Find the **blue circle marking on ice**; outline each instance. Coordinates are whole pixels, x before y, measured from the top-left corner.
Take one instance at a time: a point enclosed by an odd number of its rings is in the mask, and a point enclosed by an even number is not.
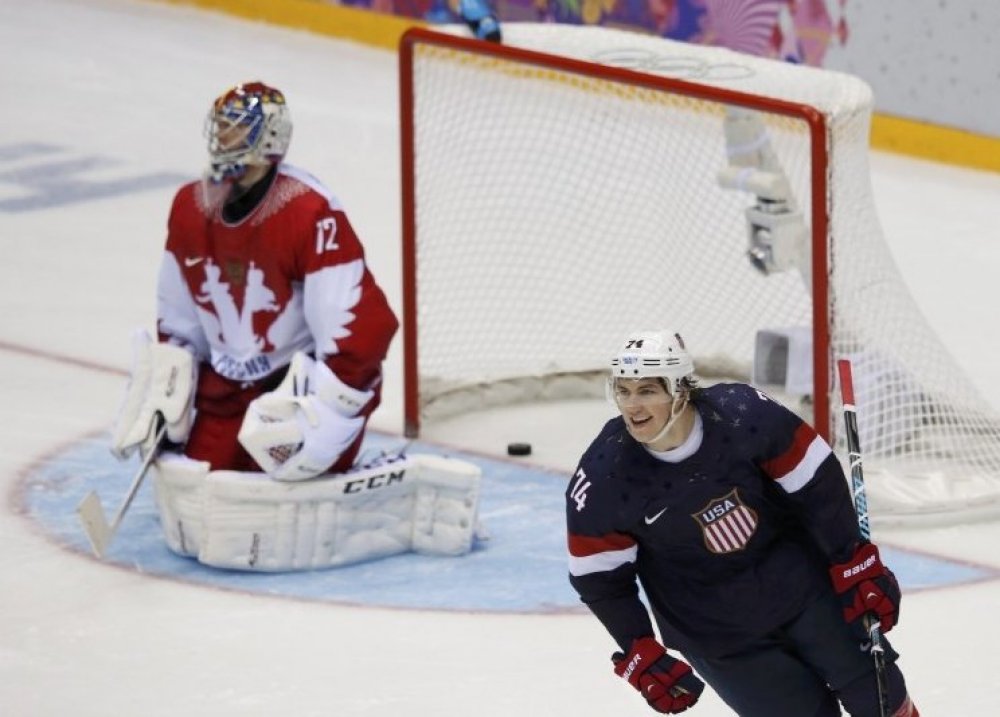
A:
[[[462,557],[425,556],[409,553],[358,564],[322,570],[272,574],[219,570],[169,552],[162,536],[150,481],[144,484],[127,512],[104,560],[142,572],[230,589],[315,600],[402,608],[510,612],[560,612],[579,609],[581,604],[567,583],[563,494],[566,479],[559,474],[506,461],[468,455],[423,443],[412,443],[406,452],[446,455],[476,463],[483,469],[479,515],[488,536],[476,543],[472,552]],[[109,454],[106,434],[82,440],[37,467],[26,477],[23,489],[24,510],[60,542],[82,552],[90,553],[89,543],[76,515],[76,504],[93,489],[99,493],[109,522],[123,499],[139,465],[138,457],[120,464]],[[401,449],[405,440],[369,431],[362,454]]]
[[[585,610],[568,584],[565,542],[564,491],[568,477],[521,463],[483,457],[415,441],[406,452],[446,455],[475,463],[483,469],[479,515],[489,537],[477,542],[472,552],[462,557],[425,556],[409,553],[343,567],[303,572],[259,573],[220,570],[171,553],[163,540],[150,484],[143,485],[123,521],[105,560],[144,573],[233,590],[338,603],[411,609],[528,613],[581,612]],[[106,434],[82,440],[34,468],[23,480],[23,508],[46,532],[74,550],[89,553],[89,545],[76,514],[76,505],[90,490],[98,491],[110,520],[124,498],[138,465],[138,458],[120,464],[110,456]],[[883,560],[893,568],[905,591],[996,578],[996,571],[882,545]],[[369,431],[364,452],[396,451],[405,443],[400,438]]]

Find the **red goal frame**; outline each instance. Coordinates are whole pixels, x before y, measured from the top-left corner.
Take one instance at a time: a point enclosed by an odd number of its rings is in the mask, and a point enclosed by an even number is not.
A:
[[[801,120],[808,126],[811,162],[811,193],[809,201],[812,250],[812,306],[814,401],[814,428],[827,442],[832,439],[834,417],[830,415],[830,393],[834,386],[830,339],[828,235],[829,231],[829,146],[827,121],[823,113],[815,107],[613,66],[605,65],[419,28],[412,28],[401,36],[398,55],[399,82],[402,214],[402,245],[404,434],[411,438],[419,436],[420,427],[418,302],[417,257],[416,192],[414,126],[415,89],[413,80],[414,56],[418,45],[432,45],[620,83],[700,99],[760,110]]]

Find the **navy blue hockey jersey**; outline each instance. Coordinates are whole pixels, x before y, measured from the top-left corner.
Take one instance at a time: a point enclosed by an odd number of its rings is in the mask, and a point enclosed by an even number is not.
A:
[[[661,462],[630,436],[620,416],[608,422],[586,451],[566,490],[570,583],[626,652],[635,638],[655,634],[637,587],[641,584],[665,645],[689,654],[711,656],[730,654],[793,618],[823,590],[830,590],[827,565],[847,558],[860,536],[846,478],[830,446],[794,413],[747,384],[727,383],[693,391],[692,403],[701,416],[703,438],[695,453],[676,463]]]

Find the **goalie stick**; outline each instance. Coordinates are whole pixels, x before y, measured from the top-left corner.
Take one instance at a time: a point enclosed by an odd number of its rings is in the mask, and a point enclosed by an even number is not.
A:
[[[78,505],[77,511],[94,553],[99,558],[103,558],[121,523],[124,515],[134,499],[145,477],[152,462],[158,454],[167,430],[166,422],[158,416],[157,431],[152,446],[146,454],[118,511],[110,525],[107,520],[99,497],[95,490],[88,493]]]
[[[852,486],[852,491],[861,537],[870,542],[870,526],[864,480],[858,427],[853,387],[852,368],[849,360],[839,359],[838,364]],[[881,638],[880,623],[869,614],[865,618],[865,624],[869,633],[871,644],[870,652],[873,658],[876,676],[878,704],[880,717],[889,717],[888,691],[884,649]]]

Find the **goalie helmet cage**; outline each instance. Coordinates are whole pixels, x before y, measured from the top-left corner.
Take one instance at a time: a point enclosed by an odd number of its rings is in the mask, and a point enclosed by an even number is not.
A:
[[[503,46],[467,39],[462,28],[410,29],[400,41],[400,77],[403,231],[404,431],[413,438],[424,420],[521,400],[602,395],[610,354],[630,329],[669,326],[680,329],[700,375],[750,380],[757,331],[807,327],[813,338],[813,425],[846,457],[833,360],[851,359],[873,521],[946,522],[1000,512],[1000,417],[978,394],[917,308],[897,270],[879,225],[870,184],[867,149],[873,98],[869,86],[853,76],[602,27],[509,23]],[[753,193],[720,186],[719,175],[730,164],[723,122],[734,111],[754,113],[762,129],[757,141],[771,146],[809,229],[808,269],[763,275],[747,261],[747,209],[757,201]]]

